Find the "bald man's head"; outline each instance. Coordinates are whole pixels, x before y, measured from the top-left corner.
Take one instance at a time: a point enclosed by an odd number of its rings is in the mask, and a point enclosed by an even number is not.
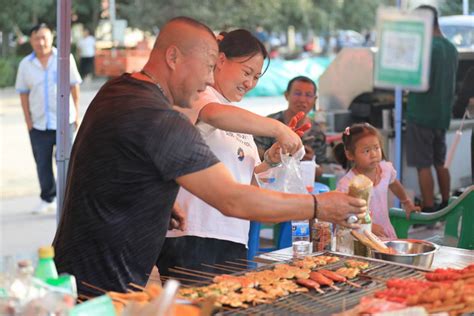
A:
[[[162,29],[156,41],[149,60],[144,69],[151,72],[157,77],[161,77],[160,84],[166,85],[165,90],[168,90],[174,104],[181,107],[190,107],[192,103],[197,97],[198,93],[206,88],[206,85],[213,84],[213,71],[218,53],[218,46],[213,32],[205,25],[195,20],[185,17],[178,17],[167,22]]]
[[[164,50],[171,45],[176,45],[181,49],[183,53],[187,53],[195,47],[197,43],[201,42],[205,38],[215,41],[215,36],[210,28],[200,22],[188,17],[177,17],[168,21],[163,27],[154,45],[154,49],[160,50]]]

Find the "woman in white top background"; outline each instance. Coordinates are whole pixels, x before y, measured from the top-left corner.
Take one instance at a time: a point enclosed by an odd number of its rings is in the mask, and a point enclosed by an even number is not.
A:
[[[276,120],[260,116],[231,105],[231,102],[239,102],[247,92],[254,88],[262,74],[262,67],[268,54],[262,43],[247,30],[240,29],[219,35],[219,55],[214,73],[214,84],[201,93],[191,110],[185,113],[193,122],[197,120],[196,126],[206,142],[214,153],[227,167],[238,182],[246,184],[255,183],[254,174],[262,172],[278,164],[280,159],[279,155],[280,145],[284,152],[295,153],[302,145],[300,137],[287,126]],[[169,231],[156,265],[161,275],[171,275],[168,269],[175,266],[186,267],[197,266],[202,263],[212,264],[240,258],[246,258],[249,227],[249,221],[228,217],[181,187],[176,202],[186,213],[187,224],[183,231],[175,230]],[[252,135],[276,137],[277,143],[266,152],[264,162],[260,161],[258,151]]]

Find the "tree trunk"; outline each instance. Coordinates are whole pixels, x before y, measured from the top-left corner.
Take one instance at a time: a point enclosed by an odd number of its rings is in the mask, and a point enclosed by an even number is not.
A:
[[[2,41],[1,56],[5,58],[8,56],[9,52],[9,32],[5,30],[3,30],[1,31],[2,35]]]

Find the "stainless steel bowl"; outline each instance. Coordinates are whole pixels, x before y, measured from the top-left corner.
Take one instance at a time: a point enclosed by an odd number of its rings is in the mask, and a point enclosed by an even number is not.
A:
[[[396,250],[397,254],[386,254],[375,251],[372,252],[374,258],[389,261],[405,264],[417,266],[425,268],[430,268],[434,258],[434,254],[439,250],[439,246],[431,242],[420,240],[415,240],[412,239],[408,240],[395,240],[384,243],[388,246]]]

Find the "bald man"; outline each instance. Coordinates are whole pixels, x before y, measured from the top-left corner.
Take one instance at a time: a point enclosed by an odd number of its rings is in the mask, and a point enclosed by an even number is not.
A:
[[[350,212],[362,217],[365,210],[365,202],[340,193],[333,193],[316,198],[310,195],[291,195],[261,190],[257,188],[236,183],[229,172],[210,151],[196,129],[184,115],[172,109],[173,104],[183,108],[190,107],[197,94],[213,81],[213,71],[219,50],[213,34],[205,25],[189,18],[179,17],[169,21],[162,29],[147,63],[141,73],[125,74],[106,83],[91,103],[86,113],[72,150],[63,212],[53,244],[56,251],[55,261],[59,272],[71,273],[78,279],[78,292],[88,295],[101,294],[83,285],[84,281],[107,290],[126,291],[129,282],[145,285],[161,249],[170,220],[174,201],[180,185],[227,215],[247,219],[276,222],[285,220],[318,218],[347,225],[345,220]]]

